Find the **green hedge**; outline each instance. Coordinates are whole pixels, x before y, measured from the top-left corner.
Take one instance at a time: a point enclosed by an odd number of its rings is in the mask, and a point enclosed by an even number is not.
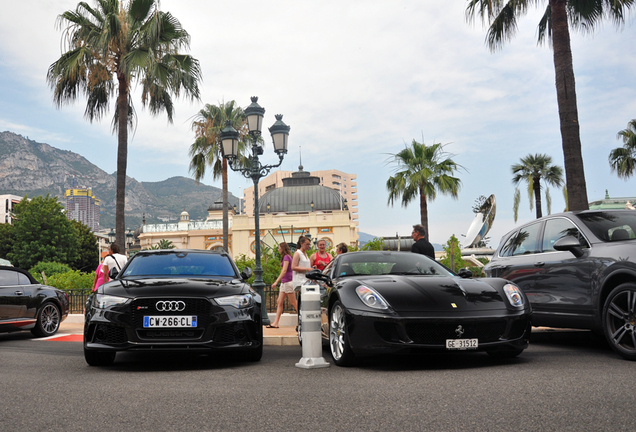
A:
[[[56,274],[61,274],[69,272],[72,270],[68,265],[56,262],[39,262],[29,270],[29,271],[34,278],[40,283],[49,285],[48,278]],[[47,281],[43,279],[42,275],[43,271],[46,276]]]
[[[68,266],[64,264],[55,262],[40,262],[33,267],[29,271],[39,283],[51,286],[64,290],[80,290],[91,291],[92,289],[95,276],[95,272],[83,273],[77,270],[73,270]],[[43,271],[46,276],[46,281],[42,276]]]
[[[92,291],[93,284],[95,276],[95,272],[87,273],[82,273],[77,270],[72,270],[66,273],[57,273],[48,278],[48,283],[46,284],[62,290],[77,290]]]

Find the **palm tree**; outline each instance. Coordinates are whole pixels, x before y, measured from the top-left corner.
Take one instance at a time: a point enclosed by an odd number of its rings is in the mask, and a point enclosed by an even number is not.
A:
[[[406,207],[410,202],[419,197],[421,223],[426,231],[426,241],[429,237],[428,222],[428,200],[433,201],[436,197],[438,192],[456,198],[461,187],[461,179],[452,176],[461,167],[451,159],[452,155],[444,151],[444,144],[438,143],[427,146],[414,140],[410,147],[406,146],[405,149],[396,154],[392,154],[388,161],[396,164],[396,174],[388,179],[386,185],[389,192],[388,204],[392,205],[396,199],[402,197],[402,206]]]
[[[172,241],[166,239],[162,239],[157,243],[158,249],[172,249],[176,248]]]
[[[223,225],[223,247],[225,251],[229,251],[228,239],[229,235],[228,204],[228,171],[227,160],[223,157],[220,136],[221,131],[225,126],[227,120],[231,121],[234,128],[241,134],[241,138],[247,134],[245,115],[241,107],[237,106],[235,100],[225,103],[221,102],[218,106],[208,104],[196,115],[192,125],[195,135],[195,142],[190,146],[189,154],[191,158],[190,169],[197,183],[205,176],[207,166],[212,167],[213,178],[222,177]]]
[[[623,143],[623,147],[615,148],[610,152],[609,159],[611,170],[616,172],[619,177],[626,179],[632,176],[636,167],[636,119],[632,119],[628,124],[627,128],[618,132],[617,139],[622,139]]]
[[[521,163],[512,165],[511,168],[513,176],[512,182],[516,185],[525,180],[528,184],[528,192],[531,211],[533,207],[533,196],[535,201],[536,213],[536,219],[542,217],[541,180],[548,185],[558,187],[563,185],[563,170],[560,166],[552,165],[552,158],[545,154],[537,154],[533,155],[529,155],[521,159]],[[518,208],[520,198],[518,189],[516,189],[513,209],[514,211],[514,221],[517,222]],[[551,200],[548,187],[546,185],[546,199],[548,207],[548,213],[551,213]]]
[[[192,99],[198,99],[201,74],[198,61],[189,55],[179,54],[179,50],[189,47],[190,38],[177,19],[167,12],[158,10],[158,0],[94,0],[94,8],[85,2],[80,2],[75,10],[66,11],[58,17],[58,25],[64,28],[64,51],[61,57],[48,68],[47,79],[54,93],[54,101],[58,107],[75,100],[82,94],[87,97],[85,116],[90,122],[100,119],[109,108],[111,100],[117,98],[113,121],[113,132],[118,132],[116,212],[116,228],[117,242],[123,246],[126,232],[124,211],[127,163],[128,129],[134,126],[134,111],[131,98],[131,88],[135,81],[141,82],[142,106],[148,106],[152,116],[165,111],[170,123],[173,119],[173,106],[172,95],[179,96],[182,92]]]
[[[527,13],[529,6],[548,3],[544,14],[538,25],[538,40],[540,44],[547,40],[552,43],[555,71],[557,96],[569,202],[570,210],[584,210],[589,208],[584,173],[579,127],[574,73],[573,69],[569,27],[586,32],[594,29],[604,18],[608,18],[618,25],[623,25],[625,13],[634,5],[635,0],[468,0],[467,17],[472,21],[477,14],[489,25],[486,38],[488,45],[492,51],[500,48],[516,34],[518,17]]]

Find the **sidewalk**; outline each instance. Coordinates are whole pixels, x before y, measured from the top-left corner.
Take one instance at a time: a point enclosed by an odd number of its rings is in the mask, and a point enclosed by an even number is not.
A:
[[[272,329],[263,327],[264,339],[264,345],[279,346],[288,346],[299,345],[295,324],[292,326],[286,325],[276,329]],[[83,330],[84,316],[81,314],[71,314],[62,323],[58,332],[58,334],[83,334]]]

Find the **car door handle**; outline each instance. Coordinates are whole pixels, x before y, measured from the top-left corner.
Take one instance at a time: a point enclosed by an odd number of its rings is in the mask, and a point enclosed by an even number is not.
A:
[[[543,262],[535,262],[534,266],[537,267],[541,267],[545,265],[545,263]]]
[[[24,295],[24,292],[18,290],[18,291],[15,292],[15,295],[20,295],[18,296],[23,295]]]

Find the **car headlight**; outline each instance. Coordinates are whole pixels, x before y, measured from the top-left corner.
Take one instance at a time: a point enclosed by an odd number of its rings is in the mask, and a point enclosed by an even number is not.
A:
[[[516,307],[524,307],[524,298],[520,290],[517,286],[510,284],[506,284],[503,288],[506,295],[510,304]]]
[[[225,306],[232,306],[236,308],[244,308],[252,305],[252,296],[248,294],[249,295],[236,295],[223,297],[215,298],[217,304]]]
[[[122,305],[131,299],[122,297],[109,295],[99,294],[95,294],[95,306],[100,309],[105,309],[114,306]]]
[[[361,285],[356,288],[356,293],[364,304],[372,308],[384,310],[388,309],[389,307],[388,303],[378,292],[371,288]]]

